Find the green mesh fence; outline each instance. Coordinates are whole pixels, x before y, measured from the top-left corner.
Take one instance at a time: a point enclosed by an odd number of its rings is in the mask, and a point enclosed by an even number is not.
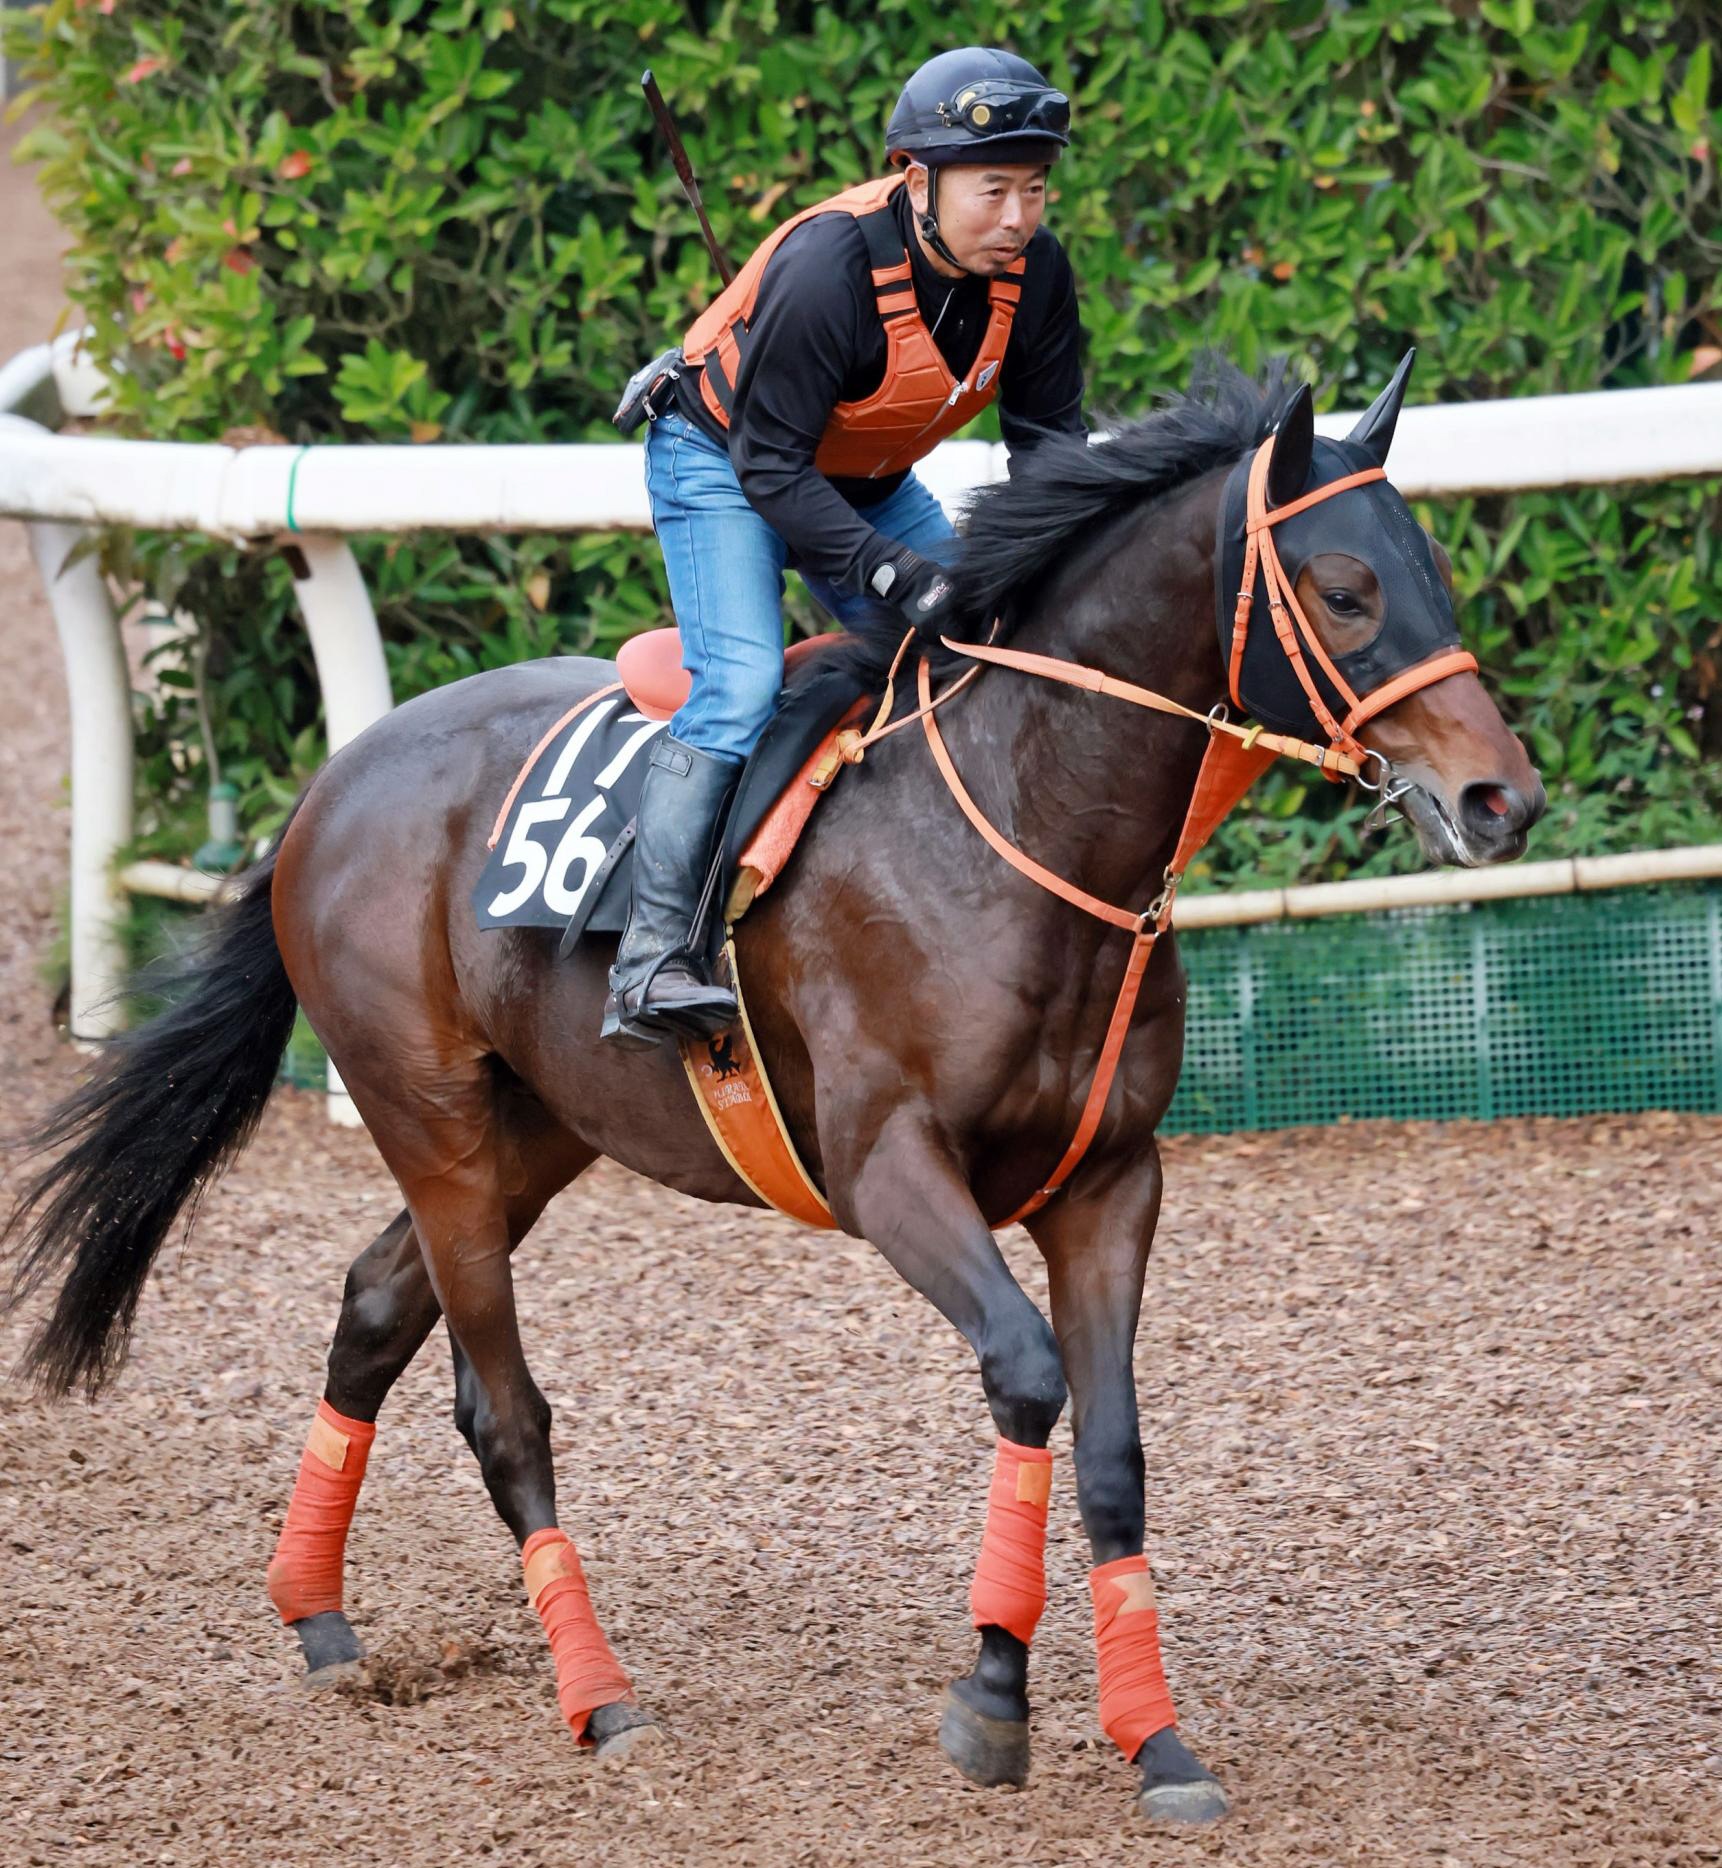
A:
[[[1646,1110],[1722,1111],[1722,882],[1188,931],[1179,940],[1190,982],[1185,1067],[1165,1127],[1178,1132],[1218,1132],[1328,1123],[1340,1118],[1443,1119]]]
[[[328,1063],[324,1050],[302,1014],[298,1015],[277,1079],[300,1089],[323,1090],[327,1088]]]

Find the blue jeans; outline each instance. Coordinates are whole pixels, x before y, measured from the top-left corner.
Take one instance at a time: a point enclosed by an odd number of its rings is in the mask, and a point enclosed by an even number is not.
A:
[[[741,760],[751,751],[774,712],[783,674],[782,578],[789,550],[784,541],[748,503],[725,449],[679,415],[669,412],[652,423],[646,442],[647,486],[654,527],[665,557],[670,593],[693,690],[669,725],[677,740],[711,755]],[[912,472],[889,498],[859,509],[862,517],[886,536],[929,557],[944,558],[954,530],[937,500]],[[805,580],[819,603],[840,622],[865,610],[871,600],[843,595],[824,579]]]

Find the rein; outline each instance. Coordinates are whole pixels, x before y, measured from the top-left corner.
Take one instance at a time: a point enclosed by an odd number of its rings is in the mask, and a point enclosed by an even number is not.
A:
[[[1035,653],[992,645],[1000,624],[996,619],[987,641],[972,644],[941,637],[942,646],[976,664],[934,698],[922,692],[922,706],[893,721],[889,718],[895,707],[895,680],[905,653],[916,637],[911,629],[897,649],[874,720],[865,732],[849,729],[839,736],[838,749],[845,763],[860,763],[868,747],[929,715],[970,684],[987,664],[998,665],[1202,724],[1212,732],[1231,736],[1246,750],[1256,748],[1313,765],[1333,779],[1348,776],[1363,780],[1371,760],[1386,768],[1381,754],[1359,747],[1355,754],[1270,732],[1259,724],[1242,728],[1224,716],[1223,705],[1207,713],[1085,665]]]
[[[1357,740],[1355,729],[1409,694],[1455,674],[1477,671],[1476,658],[1461,649],[1442,654],[1384,683],[1365,697],[1357,696],[1335,667],[1301,609],[1274,543],[1272,526],[1343,492],[1386,477],[1380,467],[1345,476],[1269,512],[1265,497],[1274,436],[1259,447],[1249,474],[1246,556],[1233,631],[1229,681],[1233,702],[1241,706],[1239,680],[1258,567],[1262,572],[1274,632],[1331,743],[1325,747],[1226,719],[1224,702],[1208,713],[1082,664],[996,645],[998,618],[984,643],[941,641],[973,665],[937,696],[932,693],[930,660],[922,654],[917,667],[918,707],[894,721],[895,681],[916,632],[906,634],[891,664],[879,708],[866,732],[848,728],[837,737],[837,754],[844,763],[861,763],[867,748],[919,719],[936,765],[965,816],[994,851],[1027,879],[1087,914],[1133,936],[1125,971],[1074,1135],[1052,1175],[1000,1225],[1031,1216],[1054,1197],[1083,1158],[1101,1122],[1153,946],[1171,922],[1176,891],[1187,866],[1273,758],[1288,757],[1314,766],[1332,781],[1349,775],[1387,800],[1394,795],[1392,769],[1385,757]],[[1172,861],[1154,900],[1141,912],[1107,903],[1055,874],[1018,849],[987,819],[963,784],[935,719],[935,713],[989,665],[999,666],[1200,723],[1210,736]],[[1342,720],[1333,716],[1307,666],[1305,646],[1349,709]],[[1374,784],[1365,776],[1373,761],[1377,767]]]

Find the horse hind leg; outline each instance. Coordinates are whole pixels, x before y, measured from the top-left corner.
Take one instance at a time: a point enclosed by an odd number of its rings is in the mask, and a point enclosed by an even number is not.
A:
[[[477,1456],[491,1501],[520,1546],[526,1592],[545,1629],[555,1663],[559,1704],[577,1741],[620,1750],[637,1741],[653,1722],[633,1704],[633,1689],[598,1627],[575,1545],[557,1523],[549,1405],[532,1379],[521,1346],[509,1255],[521,1233],[518,1194],[525,1158],[498,1112],[503,1100],[483,1058],[465,1067],[453,1064],[422,1088],[397,1080],[382,1086],[346,1071],[346,1083],[405,1196],[433,1290],[457,1353],[457,1419]],[[547,1191],[532,1204],[532,1218],[548,1197]]]
[[[587,1716],[584,1736],[592,1742],[597,1754],[607,1762],[619,1760],[629,1752],[656,1740],[662,1731],[653,1715],[629,1696],[595,1706]],[[484,1455],[477,1428],[483,1389],[473,1366],[457,1338],[451,1338],[456,1393],[455,1412],[457,1426],[483,1467]],[[559,1657],[558,1674],[562,1671]]]
[[[280,1543],[270,1567],[270,1596],[301,1643],[307,1686],[328,1685],[347,1675],[364,1652],[342,1606],[344,1548],[378,1414],[387,1395],[423,1344],[441,1313],[410,1213],[404,1209],[350,1267],[328,1360],[326,1384]],[[596,1159],[594,1152],[554,1125],[540,1107],[523,1108],[517,1098],[506,1127],[517,1170],[507,1208],[511,1248],[525,1237],[550,1199]],[[331,1469],[330,1451],[341,1456],[341,1467]],[[456,1421],[466,1431],[457,1399]]]
[[[582,1566],[572,1541],[558,1524],[550,1443],[551,1409],[529,1373],[520,1341],[507,1253],[496,1248],[497,1216],[486,1211],[481,1175],[467,1163],[455,1173],[407,1191],[460,1361],[457,1376],[460,1409],[494,1506],[520,1546],[526,1592],[544,1627],[555,1664],[559,1705],[577,1741],[620,1750],[635,1744],[653,1722],[633,1704],[633,1686],[608,1646],[594,1615]]]

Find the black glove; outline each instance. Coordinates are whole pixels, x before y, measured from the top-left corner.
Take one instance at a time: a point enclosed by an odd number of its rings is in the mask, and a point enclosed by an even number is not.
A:
[[[925,641],[934,642],[948,629],[955,617],[955,583],[946,568],[904,546],[875,571],[869,582],[872,591],[898,607]]]

